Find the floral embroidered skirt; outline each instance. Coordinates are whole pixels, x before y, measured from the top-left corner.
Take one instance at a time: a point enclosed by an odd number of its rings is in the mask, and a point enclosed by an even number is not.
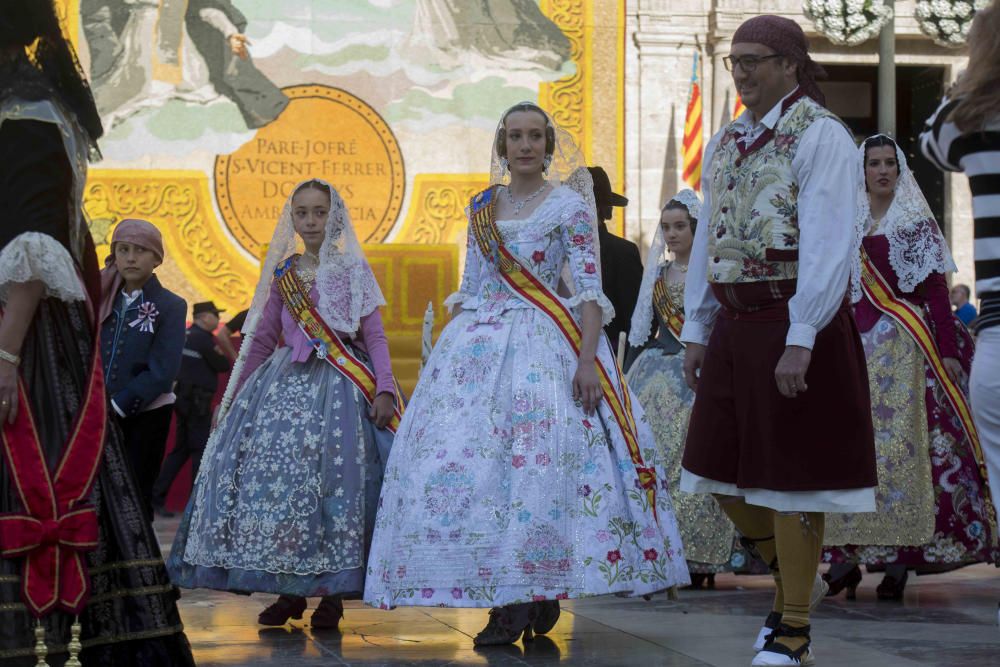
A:
[[[359,598],[364,588],[365,561],[373,528],[384,465],[392,440],[392,432],[376,429],[367,416],[367,404],[348,381],[326,361],[312,356],[304,363],[291,362],[289,348],[281,347],[246,380],[228,413],[209,438],[201,470],[167,563],[174,583],[182,587],[309,596],[339,595]]]
[[[832,514],[827,515],[825,562],[858,562],[874,565],[897,563],[920,568],[997,561],[996,528],[989,522],[983,481],[973,454],[971,444],[934,375],[911,337],[884,314],[870,330],[861,334],[867,360],[878,467],[877,512],[848,515]],[[961,362],[968,373],[973,350],[972,341],[963,327],[959,334]]]
[[[493,323],[477,323],[473,312],[463,312],[449,323],[429,358],[400,427],[389,461],[369,561],[364,602],[384,609],[402,605],[489,607],[546,599],[574,598],[611,593],[642,595],[689,582],[682,545],[654,439],[639,405],[633,400],[642,458],[658,471],[654,512],[622,437],[603,402],[599,414],[588,418],[572,397],[571,385],[578,359],[547,317],[531,309],[512,309]],[[610,348],[602,337],[599,356],[609,369],[613,363]]]
[[[635,398],[642,406],[655,438],[670,490],[689,567],[692,572],[714,573],[738,569],[746,564],[747,556],[737,545],[737,533],[732,523],[720,508],[714,497],[708,494],[688,494],[680,491],[681,463],[694,394],[687,385],[683,373],[684,352],[673,354],[665,352],[659,347],[650,347],[640,354],[628,371],[627,380]]]

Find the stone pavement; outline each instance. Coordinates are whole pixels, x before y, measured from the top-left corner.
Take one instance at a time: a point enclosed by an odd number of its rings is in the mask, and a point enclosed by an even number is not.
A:
[[[682,591],[677,602],[660,595],[649,601],[612,598],[599,598],[565,603],[560,621],[548,636],[510,646],[475,650],[470,639],[486,624],[487,610],[427,608],[401,608],[388,612],[363,607],[359,601],[348,602],[340,633],[310,629],[309,615],[282,628],[269,629],[256,625],[257,613],[275,598],[269,595],[240,596],[207,590],[183,591],[181,612],[199,667],[353,665],[546,665],[603,666],[746,667],[752,658],[751,643],[770,604],[773,588],[768,577],[720,575],[714,591]],[[820,667],[997,667],[1000,663],[1000,630],[997,626],[997,606],[1000,599],[1000,569],[980,565],[947,574],[911,578],[902,603],[877,602],[874,590],[882,575],[866,575],[854,603],[842,596],[826,599],[814,616],[814,645]],[[161,541],[168,550],[177,519],[156,522]]]

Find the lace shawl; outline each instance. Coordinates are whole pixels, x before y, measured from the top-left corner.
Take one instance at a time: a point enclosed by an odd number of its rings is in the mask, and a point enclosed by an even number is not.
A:
[[[872,218],[865,174],[865,149],[863,141],[859,149],[858,165],[861,171],[857,201],[857,213],[855,229],[856,244],[859,249],[864,235],[875,234],[885,235],[889,243],[889,262],[898,279],[898,290],[903,293],[911,292],[931,274],[958,271],[947,243],[921,190],[901,151],[896,150],[899,167],[899,175],[895,188],[893,200],[884,217],[876,224]],[[857,303],[862,296],[861,281],[861,250],[855,254],[851,275],[851,303]]]
[[[661,225],[657,222],[649,251],[646,256],[642,281],[631,323],[629,337],[629,345],[637,347],[642,346],[649,338],[652,332],[653,316],[653,290],[665,260],[666,241]],[[683,189],[664,204],[664,210],[672,201],[684,205],[691,217],[697,220],[700,215],[702,201],[692,189]]]

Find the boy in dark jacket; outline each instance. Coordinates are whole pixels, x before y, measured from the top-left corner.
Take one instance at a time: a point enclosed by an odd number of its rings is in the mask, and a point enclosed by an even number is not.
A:
[[[144,220],[128,219],[118,224],[112,238],[111,253],[102,272],[101,350],[106,390],[123,433],[126,452],[132,466],[147,516],[152,519],[152,491],[164,453],[175,399],[172,389],[180,364],[185,335],[186,301],[162,286],[152,271],[163,262],[162,236],[156,227]]]

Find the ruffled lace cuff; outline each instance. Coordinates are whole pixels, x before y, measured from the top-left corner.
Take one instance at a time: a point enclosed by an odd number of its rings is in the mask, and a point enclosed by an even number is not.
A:
[[[584,302],[593,301],[602,309],[602,327],[607,325],[615,318],[615,311],[613,305],[603,292],[596,290],[585,290],[570,298],[565,302],[568,307],[575,308]]]
[[[457,305],[461,305],[466,301],[475,297],[474,295],[459,291],[456,291],[447,297],[443,303],[443,306],[450,309]]]
[[[45,287],[44,297],[52,297],[68,302],[85,300],[85,292],[74,263],[67,249],[51,236],[38,232],[26,232],[17,236],[0,251],[0,301],[6,302],[9,290],[12,285],[36,280],[42,282]]]

